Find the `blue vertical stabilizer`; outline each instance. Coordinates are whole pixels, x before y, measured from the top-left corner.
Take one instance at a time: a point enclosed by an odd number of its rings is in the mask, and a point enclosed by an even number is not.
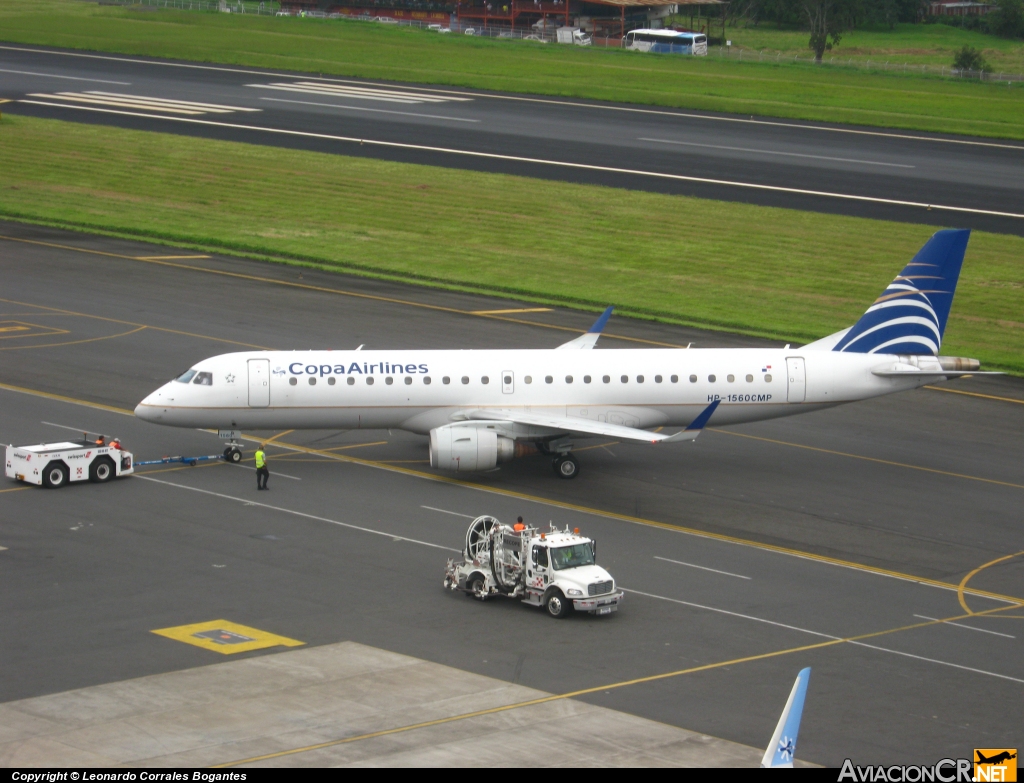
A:
[[[970,234],[970,229],[949,229],[936,232],[857,322],[839,341],[832,350],[845,352],[926,355],[938,355]]]
[[[807,667],[799,672],[775,731],[761,762],[761,768],[793,767],[797,738],[811,669]]]

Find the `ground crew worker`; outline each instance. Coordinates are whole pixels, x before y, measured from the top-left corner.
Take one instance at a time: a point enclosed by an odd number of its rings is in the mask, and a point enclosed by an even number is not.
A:
[[[513,527],[514,531],[519,532],[525,530],[525,525],[523,521],[523,517],[519,516],[516,522]]]
[[[267,483],[269,478],[269,470],[267,466],[267,459],[262,443],[257,449],[254,456],[256,469],[257,483],[257,490],[263,490],[268,489]]]
[[[122,448],[118,437],[115,437],[109,444],[110,448],[116,450],[121,450]]]
[[[105,436],[101,435],[100,434],[95,442],[95,445],[100,446],[104,446],[105,444]]]

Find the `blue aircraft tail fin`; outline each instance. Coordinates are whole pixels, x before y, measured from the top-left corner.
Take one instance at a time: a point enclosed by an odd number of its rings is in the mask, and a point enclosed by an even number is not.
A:
[[[857,322],[839,341],[832,350],[841,352],[925,355],[938,355],[970,234],[970,229],[949,229],[936,232]]]
[[[799,672],[770,743],[766,750],[761,763],[761,768],[793,767],[793,763],[804,703],[811,669],[807,667]]]

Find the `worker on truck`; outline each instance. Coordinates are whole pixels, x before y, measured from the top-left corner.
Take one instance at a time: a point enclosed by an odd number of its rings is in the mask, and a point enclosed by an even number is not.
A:
[[[267,466],[267,459],[262,443],[257,449],[254,456],[256,469],[257,483],[257,490],[264,490],[268,489],[267,483],[269,478],[269,470]]]

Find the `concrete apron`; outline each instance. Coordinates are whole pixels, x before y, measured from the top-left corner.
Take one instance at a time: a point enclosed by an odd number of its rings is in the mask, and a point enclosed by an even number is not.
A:
[[[763,751],[568,698],[454,721],[444,719],[548,696],[544,692],[355,643],[345,642],[222,663],[0,704],[0,765],[7,767],[48,766],[115,766],[192,767],[222,764],[349,738],[355,741],[250,762],[262,766],[627,766],[758,766]],[[363,736],[431,721],[443,722],[380,736]]]

